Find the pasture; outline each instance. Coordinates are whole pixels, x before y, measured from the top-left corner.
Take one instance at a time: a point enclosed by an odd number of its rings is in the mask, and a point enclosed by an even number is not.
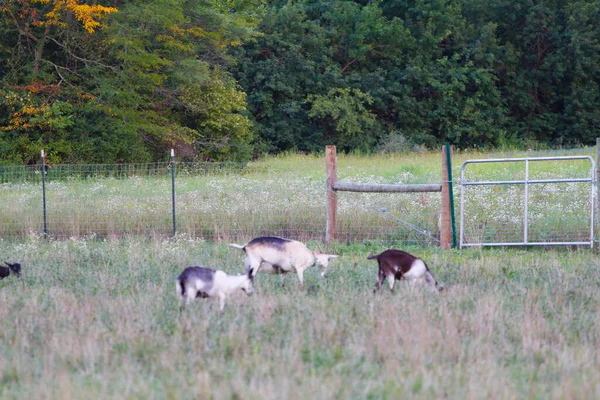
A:
[[[446,289],[440,296],[399,283],[393,296],[385,287],[379,297],[372,294],[376,279],[376,263],[366,260],[366,253],[384,248],[379,244],[339,245],[332,249],[339,254],[323,280],[314,267],[305,274],[305,291],[299,291],[295,275],[287,274],[282,288],[278,276],[258,275],[254,297],[239,293],[230,298],[221,316],[216,301],[198,299],[179,317],[174,281],[184,265],[201,263],[232,272],[242,272],[242,254],[223,245],[182,237],[167,240],[131,239],[115,241],[84,240],[0,242],[0,253],[4,258],[22,260],[24,267],[22,282],[10,277],[0,282],[0,396],[4,399],[38,398],[43,399],[125,398],[129,399],[202,398],[229,399],[380,398],[467,398],[538,399],[597,398],[600,393],[600,314],[599,267],[596,255],[588,250],[486,250],[442,251],[435,248],[409,250],[424,257]]]
[[[12,276],[0,281],[0,389],[1,399],[192,399],[203,398],[226,399],[389,399],[406,398],[591,399],[600,397],[600,265],[597,254],[587,248],[477,249],[444,251],[434,246],[397,241],[387,236],[332,243],[328,252],[340,255],[330,265],[326,276],[321,280],[317,267],[306,270],[304,290],[299,290],[296,274],[286,274],[283,287],[278,276],[258,274],[254,297],[239,292],[228,299],[224,313],[218,314],[218,301],[198,299],[180,316],[174,281],[185,265],[204,265],[231,273],[242,273],[244,254],[227,246],[227,241],[209,241],[196,234],[182,233],[173,238],[159,235],[113,235],[44,240],[37,234],[0,240],[0,261],[21,261],[23,268],[21,281]],[[402,183],[439,183],[439,154],[394,156],[394,158],[349,156],[341,160],[341,176],[365,182],[399,182],[398,174],[407,174]],[[402,248],[426,260],[437,280],[447,288],[440,296],[425,290],[412,290],[400,281],[392,295],[384,284],[381,295],[373,296],[378,265],[365,257],[390,247]],[[302,207],[324,207],[324,195],[277,193],[278,184],[288,181],[273,174],[261,189],[269,221],[281,217],[286,225],[302,219]],[[303,155],[269,159],[263,163],[296,169],[302,182],[323,189],[324,184],[315,175],[323,160]],[[4,218],[18,220],[29,186],[9,185],[0,189],[0,197],[24,199],[9,210],[2,206]],[[222,207],[216,207],[211,196],[203,198],[212,207],[215,224],[227,220],[227,185],[211,187]],[[368,201],[380,205],[376,195],[341,205],[351,216]],[[273,208],[281,196],[290,196],[289,203],[296,204],[285,214]],[[257,225],[266,222],[252,213],[241,214]],[[403,203],[401,211],[423,200],[412,198]],[[135,180],[130,188],[154,191]],[[76,184],[61,183],[70,197]],[[244,224],[240,237],[254,233]],[[143,219],[136,223],[152,226],[154,219]],[[308,241],[310,249],[323,243]],[[113,182],[91,182],[98,187]],[[432,205],[434,221],[437,202]]]

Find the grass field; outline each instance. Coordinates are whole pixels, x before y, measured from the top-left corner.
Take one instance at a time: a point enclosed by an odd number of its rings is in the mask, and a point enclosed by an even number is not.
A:
[[[338,230],[349,234],[328,249],[341,257],[333,261],[324,280],[315,268],[306,271],[304,291],[298,288],[296,275],[286,275],[284,287],[277,276],[258,275],[255,296],[233,295],[220,315],[215,301],[199,299],[180,317],[174,281],[184,266],[201,264],[234,273],[243,271],[243,253],[225,246],[229,240],[238,242],[265,233],[310,239],[308,247],[315,249],[324,233],[324,160],[319,156],[290,155],[262,160],[240,172],[181,176],[178,180],[178,221],[182,233],[170,239],[169,180],[165,177],[49,179],[50,220],[62,234],[48,241],[41,239],[38,187],[32,182],[0,183],[0,261],[20,261],[23,265],[23,278],[8,277],[0,282],[0,399],[342,399],[591,399],[600,398],[600,265],[597,254],[588,248],[487,249],[441,250],[421,236],[409,236],[401,218],[433,232],[438,219],[439,195],[393,196],[340,194]],[[338,179],[368,183],[440,183],[441,155],[431,153],[387,156],[339,156]],[[439,295],[399,283],[393,295],[386,289],[374,297],[377,268],[366,256],[394,246],[423,257],[446,290]],[[545,187],[531,194],[540,206],[532,208],[532,230],[541,235],[565,235],[585,223],[575,211],[585,207],[586,195],[573,195],[581,188]],[[489,228],[517,233],[519,207],[507,201],[520,195],[512,189],[492,189],[470,194],[471,236],[485,240]],[[471,177],[518,176],[523,171],[513,165],[504,170],[474,167]],[[460,176],[460,165],[465,159],[524,156],[520,154],[480,154],[471,152],[454,154],[454,177]],[[551,164],[532,171],[537,176],[587,172],[581,165],[561,167]],[[385,221],[373,210],[386,206],[392,218]],[[579,149],[576,154],[592,154],[592,149]],[[99,228],[102,234],[89,234],[90,228]]]
[[[366,254],[385,249],[381,244],[338,245],[330,250],[339,254],[323,280],[314,267],[305,274],[305,290],[299,290],[296,276],[287,275],[282,287],[277,276],[258,275],[254,297],[239,293],[231,297],[221,315],[216,301],[198,299],[180,318],[173,281],[186,264],[204,264],[233,273],[243,271],[243,254],[226,246],[183,236],[167,240],[130,238],[115,241],[77,240],[45,242],[35,239],[0,242],[1,258],[23,262],[23,279],[7,278],[0,282],[0,398],[5,399],[242,399],[396,399],[400,398],[451,399],[592,399],[600,397],[600,272],[597,255],[589,250],[518,250],[510,249],[443,251],[436,248],[407,248],[426,259],[446,290],[439,295],[398,283],[394,295],[386,288],[379,297],[372,294],[376,278],[376,263],[366,260]]]

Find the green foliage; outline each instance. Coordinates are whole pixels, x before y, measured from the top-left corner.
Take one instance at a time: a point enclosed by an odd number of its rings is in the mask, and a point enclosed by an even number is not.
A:
[[[326,96],[309,95],[306,102],[312,105],[307,115],[311,118],[317,118],[324,124],[329,126],[337,134],[329,133],[328,137],[343,145],[345,138],[359,135],[364,136],[364,132],[369,130],[375,124],[375,116],[365,107],[372,103],[372,98],[358,89],[347,90],[342,88],[337,88],[329,91]]]
[[[191,122],[186,125],[197,127],[198,136],[195,140],[200,151],[207,159],[220,161],[224,160],[235,161],[247,160],[250,156],[250,148],[246,145],[250,128],[250,120],[239,113],[246,109],[246,94],[238,89],[234,81],[225,74],[215,71],[214,76],[203,84],[198,83],[189,86],[182,91],[181,100],[187,112],[186,119]]]
[[[384,147],[393,132],[400,132],[412,145],[434,147],[448,140],[460,148],[478,147],[501,148],[555,147],[593,144],[600,131],[600,1],[596,0],[512,0],[428,0],[332,1],[164,0],[87,1],[3,0],[0,9],[0,82],[7,97],[0,99],[0,134],[1,162],[29,162],[45,146],[55,161],[127,161],[164,160],[170,147],[184,160],[246,160],[259,154],[292,151],[315,152],[332,143],[342,151],[368,152]]]
[[[535,5],[526,0],[503,2],[487,0],[473,1],[419,0],[407,2],[394,0],[377,2],[337,1],[322,3],[305,0],[294,2],[270,1],[260,27],[263,36],[234,54],[241,60],[236,74],[248,95],[249,107],[257,122],[257,137],[270,151],[318,149],[323,143],[336,144],[343,150],[365,147],[372,148],[387,139],[389,132],[400,131],[413,143],[431,147],[448,140],[461,147],[529,147],[541,143],[554,146],[592,143],[600,133],[598,64],[599,6],[598,1],[542,1]],[[335,106],[326,101],[335,90],[359,91],[371,97],[356,116],[375,115],[374,120],[361,128],[353,124],[353,136],[361,139],[350,143],[347,135],[331,135],[337,131]],[[314,99],[322,99],[318,106],[329,110],[312,109]]]
[[[119,11],[104,18],[101,28],[90,29],[90,19],[69,18],[70,6],[60,10],[60,21],[42,26],[36,23],[34,15],[46,15],[50,5],[45,2],[11,2],[1,10],[5,17],[0,24],[0,56],[0,77],[6,90],[23,99],[20,103],[9,100],[0,101],[0,145],[18,152],[10,160],[28,162],[45,147],[51,162],[122,162],[164,160],[170,148],[182,149],[180,156],[186,159],[223,159],[246,160],[250,157],[251,123],[245,114],[245,94],[239,91],[226,70],[232,61],[226,50],[254,37],[255,7],[244,0],[231,2],[162,0],[144,1],[133,0],[119,3]],[[190,95],[198,95],[197,100],[210,102],[202,113],[188,108]],[[14,40],[14,31],[22,32],[20,41]],[[100,4],[90,9],[101,9]]]

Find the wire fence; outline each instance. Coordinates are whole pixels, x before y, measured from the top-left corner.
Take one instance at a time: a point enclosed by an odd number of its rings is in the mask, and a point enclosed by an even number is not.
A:
[[[327,197],[326,172],[323,160],[316,158],[306,163],[154,163],[99,165],[51,165],[43,175],[41,165],[0,167],[0,238],[42,237],[55,238],[116,238],[130,235],[159,236],[182,234],[213,240],[243,242],[259,235],[276,235],[305,241],[325,239]],[[464,243],[513,242],[522,240],[526,225],[529,241],[552,242],[590,240],[590,184],[574,182],[538,183],[529,187],[528,221],[523,220],[524,185],[469,186],[465,196]],[[368,193],[338,192],[336,240],[348,243],[374,241],[390,244],[439,245],[441,193]],[[440,182],[440,169],[428,167],[418,170],[411,161],[400,167],[348,164],[338,165],[338,177],[340,181],[368,184],[419,184]],[[531,179],[572,178],[590,176],[588,164],[576,162],[537,164],[530,171]],[[524,175],[523,167],[513,162],[494,167],[474,166],[468,170],[469,181],[515,179]],[[461,201],[460,179],[455,179],[454,203],[459,216]],[[454,176],[460,176],[460,163],[453,167]]]
[[[259,235],[274,235],[303,240],[324,240],[326,224],[326,189],[324,168],[300,168],[296,165],[275,168],[255,163],[164,163],[48,166],[43,174],[41,165],[0,167],[0,237],[46,236],[50,238],[114,238],[129,235],[162,236],[185,234],[206,239],[242,242]],[[416,244],[436,244],[440,193],[403,194],[343,193],[339,200],[337,241],[348,242],[372,240]],[[386,178],[357,176],[349,170],[348,180],[356,179],[395,183],[405,178],[402,172]]]

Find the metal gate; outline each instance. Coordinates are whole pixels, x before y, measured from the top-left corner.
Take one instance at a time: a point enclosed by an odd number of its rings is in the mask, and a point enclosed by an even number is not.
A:
[[[593,248],[594,234],[595,175],[595,160],[588,156],[567,156],[562,157],[512,158],[500,159],[468,160],[463,163],[461,169],[460,232],[460,247],[476,246],[587,245]],[[484,163],[512,163],[512,172],[508,166],[503,171],[499,168],[493,170],[491,175],[514,174],[517,179],[522,172],[523,179],[507,180],[490,180],[466,179],[467,167]],[[563,177],[551,176],[553,171],[544,170],[531,174],[532,166],[553,161],[556,172],[572,169],[565,161],[588,162],[590,166],[586,177],[579,169],[576,177]],[[470,193],[469,187],[478,187],[478,192]],[[473,200],[472,210],[467,210],[469,200]],[[477,209],[476,197],[483,205]],[[520,217],[516,207],[523,207]],[[497,199],[504,196],[508,201]],[[490,175],[490,169],[485,174]]]

